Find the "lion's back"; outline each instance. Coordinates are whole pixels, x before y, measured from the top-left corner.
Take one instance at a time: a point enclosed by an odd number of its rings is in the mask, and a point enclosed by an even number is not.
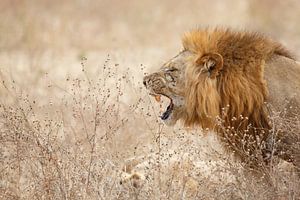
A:
[[[266,80],[269,93],[267,100],[275,110],[280,111],[287,109],[291,112],[295,113],[300,114],[300,63],[288,58],[281,56],[275,56],[267,62],[265,68],[264,73],[264,77]]]

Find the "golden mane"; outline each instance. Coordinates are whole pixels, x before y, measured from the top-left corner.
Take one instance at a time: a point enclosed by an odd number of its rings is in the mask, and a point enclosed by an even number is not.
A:
[[[245,137],[249,137],[248,142],[252,142],[259,136],[261,140],[265,140],[269,129],[267,108],[265,104],[268,93],[265,80],[263,76],[264,72],[264,64],[276,54],[284,56],[289,58],[293,58],[288,51],[283,48],[280,44],[273,41],[266,37],[255,33],[239,32],[234,32],[228,29],[206,29],[192,31],[184,35],[183,42],[184,49],[194,53],[194,57],[191,57],[187,67],[185,77],[186,81],[185,92],[186,107],[187,111],[183,120],[186,126],[200,125],[204,128],[208,128],[213,129],[224,136],[228,143],[242,145],[241,140]],[[195,61],[199,58],[211,53],[221,55],[223,64],[223,67],[219,75],[213,79],[200,72],[202,66],[198,66]],[[227,136],[234,133],[236,137]],[[244,136],[246,131],[249,136]],[[216,117],[220,119],[216,122]]]

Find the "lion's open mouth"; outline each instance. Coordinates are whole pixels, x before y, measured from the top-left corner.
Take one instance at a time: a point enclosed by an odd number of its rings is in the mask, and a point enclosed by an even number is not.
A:
[[[167,120],[170,116],[173,110],[174,106],[173,102],[171,98],[165,95],[157,94],[152,94],[150,95],[154,96],[156,101],[159,102],[161,101],[161,96],[167,97],[170,101],[170,102],[165,111],[164,111],[160,117],[163,120]]]

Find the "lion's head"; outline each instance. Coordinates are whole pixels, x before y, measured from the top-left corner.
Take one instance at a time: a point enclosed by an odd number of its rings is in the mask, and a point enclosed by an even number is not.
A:
[[[263,77],[264,68],[264,64],[275,55],[279,55],[291,57],[287,51],[279,44],[273,41],[268,38],[255,33],[240,32],[236,32],[226,29],[206,29],[202,30],[197,30],[186,33],[183,38],[183,50],[177,55],[163,65],[159,71],[144,77],[143,83],[153,96],[159,99],[160,94],[170,99],[170,104],[160,118],[168,125],[174,125],[178,120],[182,120],[184,124],[188,126],[199,125],[205,128],[214,128],[216,125],[216,118],[221,116],[227,122],[234,126],[238,126],[241,122],[232,120],[241,116],[248,118],[252,125],[260,127],[267,126],[265,108],[264,103],[268,94],[265,81]]]

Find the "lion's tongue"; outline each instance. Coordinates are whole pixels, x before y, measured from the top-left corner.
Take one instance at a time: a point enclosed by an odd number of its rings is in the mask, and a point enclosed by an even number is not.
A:
[[[161,95],[155,95],[155,100],[158,102],[162,101],[161,100]]]
[[[170,116],[172,109],[172,105],[170,104],[167,108],[167,109],[162,115],[160,118],[163,120],[165,120]]]

